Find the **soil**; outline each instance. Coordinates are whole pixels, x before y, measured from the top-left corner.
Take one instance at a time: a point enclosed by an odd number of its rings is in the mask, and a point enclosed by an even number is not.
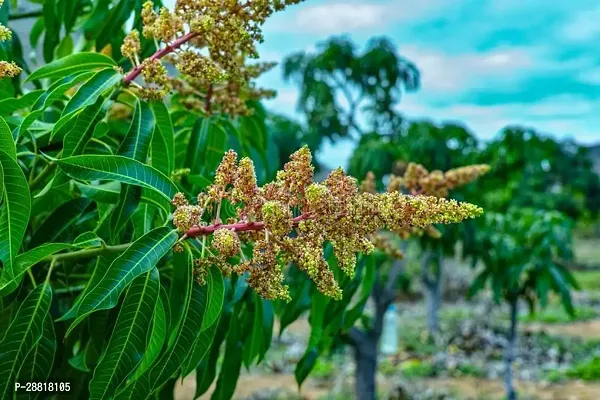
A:
[[[600,399],[600,384],[594,384],[578,382],[570,382],[562,384],[550,385],[544,386],[530,382],[517,382],[516,386],[520,396],[523,399],[529,398],[539,400],[596,400]],[[443,379],[432,379],[425,381],[425,384],[431,387],[449,390],[456,393],[460,393],[465,400],[475,400],[482,399],[499,400],[504,398],[505,394],[502,382],[494,380],[490,380],[465,377],[466,378]]]
[[[583,339],[600,339],[600,320],[590,320],[588,321],[579,321],[566,324],[553,324],[531,323],[527,324],[526,330],[533,332],[545,332],[551,335],[564,336],[571,336]],[[596,399],[600,399],[600,395],[599,397]]]

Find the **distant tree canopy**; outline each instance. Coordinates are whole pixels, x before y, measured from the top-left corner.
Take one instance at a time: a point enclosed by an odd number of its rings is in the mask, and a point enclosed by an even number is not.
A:
[[[494,139],[488,143],[479,155],[479,160],[489,162],[492,170],[486,180],[482,181],[482,189],[479,193],[483,196],[483,202],[490,209],[502,212],[511,207],[531,207],[547,210],[557,210],[574,219],[585,217],[597,218],[600,208],[600,179],[593,169],[593,164],[588,154],[588,149],[570,140],[559,141],[530,129],[519,127],[507,127]]]
[[[301,52],[290,55],[283,61],[284,78],[293,81],[300,89],[298,108],[306,117],[309,134],[316,137],[317,143],[326,138],[333,140],[337,138],[353,137],[372,132],[380,134],[393,134],[402,123],[402,118],[397,108],[404,91],[415,91],[421,86],[419,72],[413,63],[398,54],[392,42],[386,38],[374,38],[367,45],[365,50],[360,52],[355,44],[347,37],[334,37],[318,45],[316,54]],[[358,122],[358,112],[367,123]]]

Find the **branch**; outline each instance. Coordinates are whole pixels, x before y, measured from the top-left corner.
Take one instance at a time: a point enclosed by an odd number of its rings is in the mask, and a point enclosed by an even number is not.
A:
[[[44,182],[45,178],[52,174],[56,168],[56,164],[53,162],[49,162],[44,168],[35,178],[30,184],[30,190],[32,191],[39,187],[38,186]]]
[[[389,272],[387,280],[387,284],[385,286],[384,293],[384,297],[382,300],[386,305],[386,310],[388,306],[394,302],[395,298],[395,287],[396,281],[398,277],[401,273],[404,268],[403,264],[400,260],[396,260],[393,264]]]
[[[352,327],[344,336],[345,341],[349,344],[354,347],[357,347],[367,339],[367,334],[358,328],[356,327]]]
[[[433,255],[431,251],[425,251],[424,254],[424,259],[423,257],[421,268],[422,268],[421,275],[421,280],[423,284],[430,288],[434,283],[430,277],[429,274],[429,266],[433,257]]]
[[[205,111],[207,115],[210,115],[211,113],[211,103],[213,92],[213,85],[211,84],[209,84],[206,95],[205,102]]]
[[[184,44],[192,39],[197,36],[198,36],[198,32],[189,32],[164,48],[156,51],[153,55],[148,58],[151,60],[157,60],[162,58],[168,54],[172,53]],[[143,64],[140,64],[132,70],[123,78],[123,83],[128,84],[130,83],[138,77],[142,71],[143,67]]]
[[[233,230],[234,232],[257,231],[263,230],[266,224],[262,221],[258,222],[254,222],[240,222],[232,224],[215,224],[204,226],[195,226],[189,229],[184,235],[188,238],[194,238],[200,236],[206,236],[221,228]],[[300,222],[310,218],[310,214],[304,213],[292,219],[293,227],[297,227]]]
[[[64,253],[50,256],[44,259],[44,261],[51,262],[55,262],[74,261],[82,259],[91,258],[101,255],[105,253],[117,252],[121,252],[127,249],[132,243],[126,243],[118,245],[110,246],[104,246],[80,250],[68,253]]]
[[[41,10],[37,10],[19,13],[11,14],[9,15],[9,19],[10,21],[30,18],[35,18],[43,16],[43,10],[39,9]]]

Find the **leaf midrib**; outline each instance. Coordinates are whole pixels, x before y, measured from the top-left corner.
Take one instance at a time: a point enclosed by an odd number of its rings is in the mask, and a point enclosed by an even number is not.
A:
[[[26,332],[28,332],[40,306],[42,300],[44,296],[46,286],[48,282],[47,281],[42,285],[44,285],[41,291],[40,290],[40,295],[36,304],[30,320],[27,326]],[[20,353],[25,340],[22,340],[21,340],[15,357],[11,367],[9,375],[7,381],[7,385],[3,391],[3,395],[7,393],[6,390],[10,385],[10,379],[12,375]],[[18,317],[18,311],[17,314]],[[16,317],[15,320],[16,323]]]
[[[114,364],[115,366],[112,370],[105,389],[102,393],[101,399],[104,397],[112,379],[116,371],[116,366],[118,366],[121,358],[123,354],[134,326],[136,321],[138,317],[139,311],[143,302],[145,293],[147,288],[148,282],[150,278],[152,270],[147,273],[146,281],[145,279],[144,286],[140,299],[136,308],[135,316],[130,326],[126,337],[125,344],[120,352],[116,363]]]
[[[123,281],[142,261],[146,259],[150,251],[147,251],[143,257],[136,261],[133,267],[129,269],[129,270],[126,274],[122,279],[117,282]],[[88,298],[89,294],[93,292],[102,282],[108,273],[112,268],[108,267],[105,273],[95,286],[90,290],[85,298],[83,298],[81,302],[82,304]],[[151,251],[155,250],[161,244],[166,241],[173,231],[171,231],[166,235],[164,236],[158,241],[150,248]],[[115,289],[116,284],[112,286],[114,287],[110,289],[107,295],[103,296],[101,301],[97,302],[94,306],[96,306],[106,299]],[[84,316],[89,314],[91,312],[85,312]],[[127,251],[132,247],[130,247],[125,251]]]

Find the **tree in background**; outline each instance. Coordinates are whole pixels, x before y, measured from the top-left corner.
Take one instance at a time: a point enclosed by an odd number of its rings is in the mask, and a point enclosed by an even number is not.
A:
[[[336,168],[322,183],[313,182],[312,156],[307,146],[293,152],[281,170],[269,162],[272,154],[282,154],[270,139],[265,114],[257,101],[268,93],[252,85],[252,79],[269,65],[247,63],[247,59],[256,57],[255,42],[261,40],[260,26],[271,13],[299,0],[256,2],[177,1],[174,10],[156,7],[151,1],[100,1],[89,8],[89,2],[49,0],[32,36],[35,42],[43,36],[45,65],[32,71],[22,85],[17,76],[25,66],[1,61],[0,116],[0,326],[7,327],[0,339],[0,398],[13,397],[15,382],[69,382],[69,397],[94,399],[172,397],[175,381],[196,372],[196,397],[204,394],[215,381],[212,399],[231,399],[242,367],[261,362],[270,346],[275,304],[285,310],[298,293],[284,282],[284,268],[296,276],[334,309],[344,311],[353,295],[344,282],[356,279],[356,255],[373,251],[372,235],[381,230],[396,231],[407,227],[422,228],[438,223],[455,223],[480,215],[483,210],[471,204],[424,196],[406,196],[400,193],[359,193],[357,181]],[[339,329],[340,320],[325,314],[324,302],[315,301],[310,323],[329,333]],[[74,51],[71,36],[80,36],[83,52]],[[0,40],[17,41],[2,24]],[[135,29],[125,33],[124,23],[133,16]],[[166,63],[179,72],[170,76]],[[9,4],[3,2],[3,17]]]
[[[596,219],[600,211],[600,177],[595,173],[592,162],[588,154],[588,149],[569,140],[559,141],[530,129],[514,126],[503,129],[499,135],[487,144],[479,156],[480,161],[491,164],[491,172],[486,180],[482,183],[481,200],[491,209],[502,212],[513,206],[534,208],[560,211],[574,220]]]
[[[470,292],[471,297],[488,285],[491,290],[494,300],[498,303],[502,301],[508,304],[510,311],[510,325],[505,356],[505,383],[508,400],[516,400],[517,396],[513,383],[512,364],[515,358],[519,303],[524,302],[529,306],[530,312],[534,312],[539,304],[545,308],[550,292],[558,294],[567,312],[572,315],[574,311],[570,292],[572,288],[578,289],[578,285],[564,263],[572,257],[571,241],[572,233],[572,222],[560,213],[554,211],[523,209],[512,209],[505,213],[486,213],[483,226],[477,233],[477,258],[482,261],[482,267],[472,285]]]
[[[325,139],[356,138],[366,133],[393,134],[402,123],[402,118],[397,109],[399,103],[404,92],[418,90],[420,83],[418,69],[409,61],[398,55],[395,46],[387,38],[373,38],[363,52],[358,52],[356,46],[348,37],[337,37],[328,40],[318,45],[316,55],[303,52],[290,55],[283,62],[284,79],[293,81],[300,89],[298,108],[305,118],[308,133],[318,145]]]
[[[379,251],[372,255],[360,257],[357,262],[356,275],[346,277],[339,271],[345,268],[332,258],[338,251],[339,242],[332,242],[332,246],[327,253],[332,260],[330,264],[338,265],[336,276],[343,294],[339,302],[335,302],[301,283],[300,278],[292,269],[288,275],[288,281],[294,298],[288,307],[279,310],[282,330],[301,314],[309,310],[309,320],[311,331],[308,346],[296,369],[296,379],[300,385],[313,368],[319,355],[333,348],[341,341],[351,346],[354,352],[356,367],[355,375],[356,393],[359,399],[371,400],[376,398],[376,384],[375,380],[378,358],[378,347],[382,333],[384,316],[390,305],[395,301],[398,285],[402,279],[402,266],[397,260],[402,258],[398,242],[412,235],[421,235],[426,233],[437,237],[437,231],[429,224],[418,226],[414,224],[397,225],[391,236],[381,231],[370,238]],[[440,178],[437,173],[423,175],[423,167],[411,163],[404,176],[392,178],[385,192],[397,194],[409,189],[423,190],[431,201],[445,203],[445,196],[448,190],[476,179],[485,168],[480,166],[469,166],[448,172]],[[361,192],[370,195],[376,195],[377,190],[374,178],[371,173],[368,178],[361,183]],[[365,313],[365,307],[369,299],[373,300],[374,308],[372,317]],[[416,214],[420,214],[419,210],[413,209]],[[460,204],[452,200],[448,201],[454,204]],[[424,194],[416,194],[416,199]],[[362,329],[357,323],[362,324]]]
[[[471,164],[478,159],[478,143],[474,135],[462,126],[450,123],[439,126],[427,121],[410,121],[393,137],[386,137],[374,134],[362,137],[350,160],[349,171],[358,176],[364,176],[369,171],[373,171],[380,178],[376,183],[379,188],[383,186],[383,178],[389,179],[390,174],[404,174],[409,160],[421,164],[431,171],[433,176],[444,177],[439,171],[446,171],[451,175],[455,173],[454,166]],[[417,239],[423,252],[421,259],[421,282],[427,301],[427,327],[431,336],[437,334],[439,329],[439,311],[440,307],[444,257],[454,255],[458,244],[462,244],[464,258],[467,254],[474,236],[474,226],[472,221],[467,221],[459,227],[439,227],[438,234],[433,237],[429,235],[422,236]],[[450,193],[451,197],[458,200],[466,198],[473,194],[481,183],[454,188]],[[422,178],[428,179],[429,173],[424,169]],[[420,192],[423,188],[415,187],[412,192]],[[436,195],[436,191],[427,194]]]

